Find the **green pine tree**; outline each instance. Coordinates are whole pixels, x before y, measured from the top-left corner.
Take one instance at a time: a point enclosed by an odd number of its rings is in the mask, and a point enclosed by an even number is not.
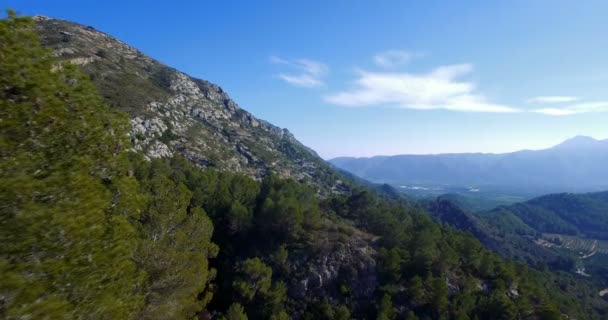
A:
[[[86,77],[72,65],[56,62],[51,52],[42,48],[31,19],[18,17],[10,11],[8,18],[0,21],[0,202],[0,290],[3,296],[2,317],[123,319],[133,316],[141,307],[143,300],[140,290],[143,277],[132,260],[137,246],[137,235],[131,221],[137,217],[141,198],[136,195],[130,200],[120,195],[136,187],[136,182],[126,175],[127,119],[109,110]]]

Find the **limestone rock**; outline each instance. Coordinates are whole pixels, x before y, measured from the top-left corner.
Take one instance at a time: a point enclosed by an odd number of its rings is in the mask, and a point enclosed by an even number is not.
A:
[[[346,192],[347,188],[332,168],[313,151],[300,143],[288,130],[279,128],[254,116],[237,105],[220,86],[204,80],[194,78],[167,66],[145,55],[138,50],[92,27],[88,27],[65,21],[40,16],[35,18],[43,44],[53,50],[56,56],[80,66],[85,73],[89,74],[108,104],[125,111],[131,116],[131,138],[134,149],[142,152],[150,158],[170,156],[178,152],[198,165],[243,173],[259,179],[271,174],[293,179],[313,186],[322,194]]]

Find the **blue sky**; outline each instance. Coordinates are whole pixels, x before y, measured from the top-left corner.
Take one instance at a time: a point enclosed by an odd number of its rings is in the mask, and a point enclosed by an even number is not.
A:
[[[600,139],[608,138],[608,5],[608,1],[370,1],[348,0],[318,1],[177,1],[167,2],[135,1],[62,1],[4,0],[1,5],[27,15],[41,14],[75,21],[107,32],[161,61],[193,76],[206,79],[222,86],[240,106],[261,118],[292,131],[298,139],[326,158],[341,156],[366,156],[382,154],[464,152],[499,152],[545,148],[576,135],[588,135]]]

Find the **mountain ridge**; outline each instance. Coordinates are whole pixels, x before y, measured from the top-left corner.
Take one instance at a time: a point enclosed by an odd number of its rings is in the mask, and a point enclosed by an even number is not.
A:
[[[277,127],[241,108],[221,87],[206,80],[194,78],[146,55],[137,49],[93,27],[43,16],[34,17],[43,46],[51,49],[59,59],[75,64],[91,78],[106,101],[110,106],[129,113],[131,121],[130,137],[135,150],[143,152],[148,158],[170,157],[174,154],[180,154],[199,166],[244,173],[258,179],[274,174],[311,185],[324,194],[344,192],[348,187],[343,178],[334,172],[331,167],[312,150],[298,141],[289,130]]]
[[[577,137],[547,149],[539,150],[524,150],[510,153],[498,154],[467,153],[455,154],[382,156],[367,158],[353,158],[343,157],[329,160],[333,165],[373,182],[400,185],[416,184],[431,185],[464,186],[520,188],[525,185],[539,194],[568,191],[573,192],[597,191],[608,188],[608,170],[601,164],[608,162],[608,140],[599,140]]]
[[[581,142],[587,142],[595,144],[608,144],[608,139],[596,139],[590,136],[581,135],[577,135],[552,146],[540,149],[523,149],[507,152],[457,152],[433,153],[411,154],[406,153],[389,155],[357,156],[340,156],[327,159],[327,161],[332,161],[340,159],[362,159],[385,158],[404,156],[432,156],[455,155],[506,155],[514,153],[544,151],[554,149],[562,146],[569,145],[573,142],[577,144]]]

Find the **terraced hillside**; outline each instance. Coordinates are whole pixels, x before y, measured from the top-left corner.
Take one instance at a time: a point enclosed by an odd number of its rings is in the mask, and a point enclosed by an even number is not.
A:
[[[604,240],[582,238],[568,235],[544,233],[543,238],[548,244],[546,246],[567,249],[579,254],[582,258],[587,258],[595,254],[608,254],[608,241]]]

